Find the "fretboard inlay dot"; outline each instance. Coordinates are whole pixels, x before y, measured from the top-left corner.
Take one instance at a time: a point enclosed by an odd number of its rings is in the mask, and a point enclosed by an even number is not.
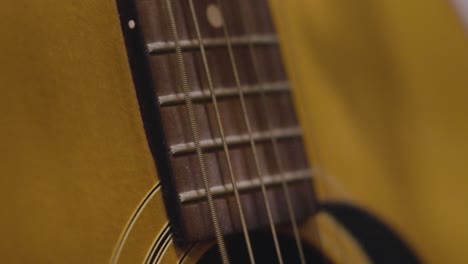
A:
[[[221,28],[223,25],[223,18],[220,10],[218,6],[214,4],[209,4],[206,9],[206,16],[211,26],[215,28]]]
[[[133,20],[129,20],[128,22],[128,26],[130,29],[134,29],[136,25],[136,22]]]

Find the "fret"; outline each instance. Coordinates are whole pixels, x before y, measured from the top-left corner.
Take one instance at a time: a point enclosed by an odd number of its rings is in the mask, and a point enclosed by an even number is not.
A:
[[[286,81],[279,81],[275,82],[271,82],[253,85],[244,85],[243,90],[245,95],[253,95],[260,94],[262,91],[268,94],[270,93],[289,92],[289,83]],[[162,106],[168,106],[179,105],[184,103],[185,97],[184,93],[179,93],[175,94],[165,95],[158,97],[159,104]],[[214,89],[215,96],[219,99],[224,99],[232,97],[239,96],[239,93],[236,87],[230,87],[224,88],[220,87]],[[209,90],[205,89],[200,91],[192,91],[189,95],[194,103],[198,103],[212,100],[211,99],[211,95]]]
[[[251,135],[256,143],[264,142],[270,140],[271,140],[272,136],[278,139],[283,139],[299,137],[302,135],[301,129],[298,127],[292,127],[288,128],[276,129],[269,131],[255,132]],[[188,143],[184,143],[170,146],[169,152],[174,156],[191,153],[195,152],[195,145],[193,141]],[[248,134],[242,134],[240,135],[231,135],[226,137],[226,142],[229,147],[231,147],[248,144],[250,138]],[[216,138],[214,139],[206,139],[200,141],[200,145],[203,150],[209,150],[218,149],[222,148],[222,138]]]
[[[298,182],[306,181],[310,181],[313,174],[310,169],[305,169],[301,170],[285,172],[283,176],[278,174],[272,175],[267,175],[263,176],[263,180],[265,187],[269,188],[276,187],[282,184],[283,177],[288,184]],[[206,194],[204,189],[199,189],[197,190],[187,191],[179,194],[179,199],[182,204],[188,204],[197,202],[202,201],[206,198]],[[260,180],[256,178],[237,182],[237,187],[240,193],[255,192],[259,190],[261,186]],[[233,184],[226,184],[224,185],[219,185],[211,187],[211,191],[214,198],[225,197],[233,194]]]
[[[231,39],[231,44],[234,46],[247,46],[251,42],[255,45],[277,45],[278,41],[276,35],[272,34],[250,34],[252,35],[234,36]],[[156,55],[157,54],[173,53],[175,50],[175,43],[172,41],[158,41],[158,42],[147,43],[147,48],[150,54]],[[214,38],[203,38],[203,44],[205,48],[226,47],[227,45],[224,37],[218,37]],[[179,41],[180,46],[183,51],[193,50],[197,50],[200,48],[200,44],[197,39],[185,39]]]

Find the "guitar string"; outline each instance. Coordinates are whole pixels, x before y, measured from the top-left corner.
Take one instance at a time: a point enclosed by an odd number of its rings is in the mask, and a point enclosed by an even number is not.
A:
[[[255,75],[260,86],[261,106],[262,111],[267,124],[267,131],[269,131],[269,135],[273,148],[274,157],[281,179],[282,187],[284,194],[289,216],[292,226],[294,237],[300,260],[302,264],[306,263],[302,241],[300,237],[296,218],[290,195],[288,183],[286,182],[285,175],[284,165],[280,157],[277,139],[275,134],[271,132],[273,128],[273,125],[269,117],[268,113],[265,90],[265,86],[261,84],[265,79],[265,72],[260,70],[258,63],[259,63],[257,53],[255,53],[253,43],[250,36],[254,33],[250,26],[246,25],[246,21],[244,18],[244,27],[246,31],[246,35],[248,36],[248,48],[254,70]],[[241,13],[248,14],[245,9],[244,5],[240,5]],[[252,19],[247,24],[254,25],[256,19]],[[251,9],[250,15],[256,11]]]
[[[179,80],[182,84],[185,100],[185,102],[192,132],[193,140],[195,144],[196,154],[200,168],[203,183],[206,195],[210,215],[213,225],[214,232],[220,255],[223,263],[226,264],[230,262],[221,228],[218,221],[218,217],[216,211],[211,191],[209,180],[207,176],[203,154],[200,144],[199,134],[192,101],[191,99],[187,75],[182,55],[182,51],[178,34],[176,22],[171,0],[166,0],[166,5],[168,9],[169,20],[174,40],[178,67],[179,69]]]
[[[234,56],[232,45],[229,33],[226,19],[223,19],[222,27],[224,35],[226,41],[231,65],[236,85],[239,92],[240,101],[242,110],[243,116],[249,137],[249,140],[254,159],[257,175],[259,179],[262,193],[266,208],[268,219],[273,238],[273,240],[279,263],[282,264],[283,260],[281,250],[279,244],[278,238],[272,215],[271,208],[269,203],[265,185],[264,183],[262,171],[257,153],[250,122],[247,111],[246,105],[238,71],[237,66],[236,60]],[[217,0],[217,3],[221,10],[222,17],[224,18],[223,12],[225,8],[222,4],[221,0]]]
[[[210,91],[211,97],[215,111],[218,126],[228,166],[229,173],[233,187],[235,197],[237,204],[244,236],[250,260],[251,263],[255,263],[253,252],[243,210],[241,202],[237,185],[237,180],[235,174],[234,174],[228,147],[226,140],[219,110],[216,96],[214,90],[211,73],[210,71],[203,41],[201,34],[197,17],[193,3],[193,0],[189,0],[189,5],[195,28],[199,44],[203,62],[205,73],[207,78],[208,84]]]
[[[312,163],[315,168],[317,177],[314,177],[317,179],[316,184],[321,185],[324,192],[324,196],[327,196],[328,190],[323,181],[327,178],[325,173],[321,172],[322,165],[318,148],[318,144],[316,141],[315,135],[309,131],[309,139],[314,147],[311,150],[313,156]],[[284,11],[282,13],[285,18],[281,21],[286,24],[285,28],[289,28],[292,27],[288,24],[291,20],[291,15],[287,8],[282,6],[284,2],[279,0],[274,0],[279,8]],[[317,215],[312,220],[312,222],[315,227],[314,231],[318,244],[318,250],[323,251],[324,248],[321,236],[317,219]],[[290,71],[291,77],[290,75],[291,80],[294,79],[298,80],[297,73],[298,71],[294,68]],[[291,53],[290,59],[292,60],[291,67],[296,67],[297,63],[294,63],[295,56]],[[290,36],[286,39],[294,39],[293,32],[292,30],[284,32]],[[285,49],[293,53],[295,49],[293,47]],[[317,203],[319,203],[319,197],[316,191],[315,195]],[[322,253],[322,261],[325,262],[325,259]],[[315,204],[315,211],[319,205]],[[341,253],[343,244],[339,249]],[[345,249],[345,254],[347,254]]]

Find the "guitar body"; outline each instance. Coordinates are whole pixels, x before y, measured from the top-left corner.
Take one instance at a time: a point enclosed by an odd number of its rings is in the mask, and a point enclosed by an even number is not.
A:
[[[6,3],[0,11],[3,22],[0,26],[2,59],[0,65],[1,165],[2,205],[0,255],[2,263],[142,263],[195,263],[214,247],[214,242],[193,243],[181,247],[174,244],[164,206],[158,173],[147,141],[121,28],[116,2],[112,0],[98,1],[21,1]],[[398,4],[388,0],[378,4],[365,1],[354,5],[323,1],[312,3],[271,1],[272,7],[290,76],[295,87],[295,98],[308,152],[321,172],[317,186],[321,200],[346,202],[370,212],[384,222],[414,248],[418,256],[431,262],[463,263],[468,261],[463,251],[463,243],[468,236],[462,225],[468,221],[468,214],[464,207],[467,168],[464,161],[468,147],[466,118],[468,52],[466,36],[453,10],[444,0],[424,1],[424,12],[414,3]],[[325,256],[337,263],[365,263],[370,260],[354,235],[328,213],[321,212],[300,226],[301,238],[312,248],[320,249]],[[317,221],[321,236],[320,242],[314,235]],[[279,232],[286,237],[292,232],[286,228]]]

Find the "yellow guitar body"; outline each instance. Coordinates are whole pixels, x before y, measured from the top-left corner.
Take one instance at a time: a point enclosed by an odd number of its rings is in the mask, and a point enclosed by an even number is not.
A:
[[[18,0],[2,4],[0,31],[0,114],[1,118],[0,141],[0,180],[2,205],[0,255],[1,263],[138,263],[146,261],[164,263],[194,263],[211,244],[206,242],[179,249],[173,245],[158,183],[158,177],[144,132],[114,0],[44,1]],[[321,198],[346,200],[368,210],[382,219],[399,233],[423,260],[432,263],[468,263],[468,256],[463,249],[468,238],[466,202],[468,133],[468,55],[467,34],[452,7],[444,0],[410,1],[286,1],[275,0],[272,4],[289,73],[294,85],[296,101],[309,153],[320,172],[317,178]],[[368,260],[351,236],[326,215],[318,215],[324,252],[338,263],[363,263]],[[314,224],[311,219],[300,229],[303,238],[313,244],[312,231]]]

